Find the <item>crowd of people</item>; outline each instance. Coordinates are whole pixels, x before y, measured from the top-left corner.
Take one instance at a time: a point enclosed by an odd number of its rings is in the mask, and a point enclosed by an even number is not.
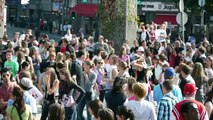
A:
[[[141,24],[138,29],[138,35],[137,39],[133,40],[133,46],[130,47],[128,42],[124,42],[119,52],[114,50],[112,40],[108,40],[100,35],[98,40],[95,44],[93,37],[84,38],[78,37],[68,29],[67,34],[61,38],[60,42],[56,44],[55,40],[49,39],[48,35],[36,36],[30,29],[25,33],[14,32],[12,39],[5,35],[0,41],[0,65],[1,69],[0,100],[0,111],[4,118],[10,120],[35,120],[38,113],[37,104],[42,104],[42,112],[40,120],[137,120],[213,120],[213,45],[205,38],[199,42],[188,40],[184,41],[180,35],[177,35],[173,41],[171,38],[171,30],[167,28],[167,22],[160,25],[153,23],[146,25]],[[86,111],[86,116],[83,112]]]

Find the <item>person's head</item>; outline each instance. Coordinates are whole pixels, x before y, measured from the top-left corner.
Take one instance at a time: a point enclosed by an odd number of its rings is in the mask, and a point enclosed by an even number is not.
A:
[[[212,56],[208,56],[205,62],[206,62],[206,67],[211,66],[209,67],[213,68],[213,57]]]
[[[191,102],[187,102],[183,104],[182,104],[180,108],[180,111],[184,119],[185,120],[200,120],[200,115],[198,109],[198,107],[195,103]]]
[[[127,94],[129,94],[133,93],[133,86],[136,82],[136,79],[132,77],[128,77],[130,78],[127,78]]]
[[[197,86],[196,88],[195,84],[191,83],[188,83],[184,85],[184,93],[185,97],[191,97],[195,99],[196,92],[197,90]]]
[[[96,99],[97,100],[90,101],[88,105],[88,110],[90,114],[91,115],[93,115],[97,120],[98,116],[98,111],[99,109],[103,109],[103,104],[100,100]]]
[[[123,71],[129,68],[128,67],[128,66],[126,62],[124,61],[120,61],[118,65],[118,69],[119,71]]]
[[[8,61],[12,61],[13,51],[11,50],[7,50],[6,55],[6,57]]]
[[[144,48],[142,46],[137,49],[137,53],[138,55],[142,55],[144,52]]]
[[[65,110],[63,105],[56,102],[56,103],[51,104],[49,107],[49,114],[48,119],[51,120],[63,120],[65,117]]]
[[[125,106],[119,106],[117,109],[116,113],[118,114],[116,116],[117,120],[134,120],[134,112],[133,114],[132,110],[129,109]]]
[[[145,83],[140,83],[138,82],[134,84],[132,88],[133,90],[133,92],[136,98],[139,100],[143,99],[147,94],[148,92],[148,85]]]
[[[203,80],[205,77],[205,73],[203,67],[203,66],[200,62],[196,62],[194,65],[192,72],[192,74],[191,74],[194,79],[196,84],[202,84],[200,83],[204,81]]]
[[[15,103],[12,103],[17,105],[17,109],[19,110],[16,110],[21,112],[21,113],[25,111],[26,107],[25,109],[24,95],[24,91],[20,88],[21,87],[15,86],[13,89],[11,97],[12,100],[13,98],[14,102]]]
[[[103,108],[105,109],[100,109],[98,112],[98,119],[96,120],[114,120],[114,114],[112,110],[108,108]]]
[[[116,77],[113,83],[112,92],[124,92],[125,84],[127,83],[127,79],[124,77]]]
[[[114,65],[116,65],[118,60],[118,57],[115,55],[113,54],[109,56],[109,64]]]
[[[199,47],[198,50],[199,55],[205,54],[206,53],[206,49],[203,47]]]
[[[24,61],[21,65],[21,69],[25,71],[31,70],[30,69],[30,65],[28,61]]]
[[[184,64],[181,69],[181,73],[180,71],[182,77],[186,77],[186,76],[190,75],[192,70],[191,71],[191,67],[185,64]]]
[[[122,55],[123,55],[127,53],[126,47],[124,46],[122,46],[120,52],[120,58],[121,56]]]
[[[26,77],[23,77],[20,82],[20,86],[22,89],[27,91],[31,89],[32,87],[33,89],[33,83],[31,79]]]
[[[66,81],[71,84],[75,84],[75,82],[71,76],[69,71],[65,68],[59,70],[59,74],[60,80],[65,81]]]
[[[91,69],[94,68],[95,64],[91,61],[90,60],[88,61],[83,62],[85,63],[83,66],[85,71],[88,72],[90,72]]]
[[[57,78],[57,76],[54,68],[53,67],[50,67],[46,68],[45,74],[51,77],[50,78],[51,83],[53,83],[53,80],[54,82]]]
[[[164,76],[165,80],[168,79],[173,80],[173,78],[175,75],[175,70],[171,67],[169,67],[165,69],[164,72]]]
[[[99,43],[102,44],[104,43],[104,38],[101,34],[99,37]]]
[[[1,77],[3,81],[4,84],[8,84],[10,81],[12,76],[11,69],[9,68],[2,68],[1,71]]]
[[[56,61],[58,62],[63,60],[63,53],[59,52],[58,52],[56,56]]]
[[[86,57],[86,53],[82,51],[78,51],[77,56],[77,57],[79,60],[84,61]]]

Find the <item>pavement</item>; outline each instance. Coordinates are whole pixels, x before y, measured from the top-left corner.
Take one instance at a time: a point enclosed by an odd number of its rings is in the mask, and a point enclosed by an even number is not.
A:
[[[21,28],[8,25],[7,26],[7,34],[10,39],[13,37],[13,33],[16,32],[20,32],[24,30],[26,33],[27,29],[28,28]],[[48,33],[49,39],[52,39],[56,41],[57,42],[59,42],[62,36],[62,35],[57,34],[59,33],[49,33],[49,31],[41,31],[40,35],[41,34],[42,35],[46,33],[47,35]],[[33,32],[34,34],[34,29]]]

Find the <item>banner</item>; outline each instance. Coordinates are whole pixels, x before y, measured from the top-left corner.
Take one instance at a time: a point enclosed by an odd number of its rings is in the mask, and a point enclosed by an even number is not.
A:
[[[4,32],[4,26],[5,24],[4,19],[5,15],[4,17],[5,9],[5,0],[0,0],[0,38],[3,38]]]

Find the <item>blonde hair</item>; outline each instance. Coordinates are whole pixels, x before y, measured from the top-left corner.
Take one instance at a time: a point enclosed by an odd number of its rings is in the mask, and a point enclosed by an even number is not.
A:
[[[147,95],[148,91],[148,87],[146,83],[142,83],[136,82],[138,83],[133,84],[132,90],[133,88],[133,93],[135,94],[137,98],[141,99],[145,97]]]
[[[56,61],[59,62],[61,60],[63,60],[63,53],[59,52],[58,52],[56,57]]]

